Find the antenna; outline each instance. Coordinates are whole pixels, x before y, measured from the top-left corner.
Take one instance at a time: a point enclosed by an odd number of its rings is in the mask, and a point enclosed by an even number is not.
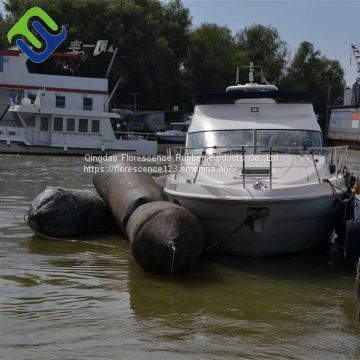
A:
[[[255,68],[260,69],[261,77],[261,82],[263,78],[263,75],[262,66],[258,66],[253,64],[251,61],[249,66],[242,66],[242,68],[249,68],[249,83],[254,83],[254,72]]]
[[[254,76],[253,71],[254,73],[254,67],[253,62],[250,62],[249,77],[249,82],[252,83],[254,82]]]

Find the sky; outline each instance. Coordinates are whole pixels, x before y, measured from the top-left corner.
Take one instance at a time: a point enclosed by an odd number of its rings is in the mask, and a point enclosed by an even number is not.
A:
[[[288,43],[291,53],[294,54],[299,44],[303,41],[312,42],[316,48],[329,58],[339,60],[345,70],[345,79],[348,86],[353,84],[357,76],[354,58],[350,67],[351,43],[360,43],[360,0],[250,0],[183,0],[183,4],[189,9],[195,26],[205,22],[214,22],[220,25],[228,25],[234,33],[243,28],[255,23],[274,26],[279,32],[282,38]]]

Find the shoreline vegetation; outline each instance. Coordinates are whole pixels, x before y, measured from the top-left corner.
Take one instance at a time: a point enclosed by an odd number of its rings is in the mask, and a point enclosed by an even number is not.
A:
[[[223,91],[229,85],[234,84],[236,67],[249,65],[250,61],[257,65],[261,65],[263,71],[262,78],[257,73],[254,80],[259,83],[272,83],[283,89],[307,91],[316,94],[314,105],[315,111],[319,116],[319,123],[324,130],[327,104],[332,105],[341,104],[345,86],[344,71],[339,61],[325,56],[308,41],[301,42],[295,53],[291,54],[288,45],[276,28],[267,24],[249,24],[245,27],[234,32],[228,27],[212,23],[204,23],[197,26],[193,25],[190,11],[178,0],[163,2],[156,0],[83,0],[79,1],[65,0],[50,1],[46,0],[4,0],[4,12],[0,15],[0,47],[5,48],[10,46],[5,35],[15,22],[31,7],[38,6],[47,12],[57,23],[65,26],[69,34],[59,49],[60,52],[69,52],[70,42],[77,40],[85,44],[94,44],[100,39],[105,39],[119,50],[109,77],[109,86],[111,90],[118,79],[122,78],[121,84],[116,92],[112,107],[120,107],[124,104],[132,104],[134,92],[138,95],[137,102],[141,109],[162,110],[171,110],[178,105],[180,110],[192,112],[192,103],[190,94],[198,92]],[[79,65],[80,76],[104,77],[112,55],[108,52],[95,57],[90,50]],[[32,72],[59,72],[63,75],[75,75],[71,63],[66,66],[59,66],[59,60],[49,59],[41,64],[27,64]],[[248,75],[247,69],[240,69],[240,82],[247,83]]]

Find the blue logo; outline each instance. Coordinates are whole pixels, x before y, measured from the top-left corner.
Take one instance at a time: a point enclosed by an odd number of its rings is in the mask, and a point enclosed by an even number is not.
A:
[[[17,35],[21,35],[27,39],[27,40],[34,48],[40,51],[35,51],[28,46],[22,39],[17,39],[16,43],[20,50],[27,55],[30,60],[36,63],[44,62],[56,49],[63,42],[67,35],[66,27],[62,26],[59,34],[55,35],[51,34],[44,28],[40,22],[35,20],[31,24],[33,28],[40,36],[43,40],[43,43],[36,38],[28,27],[28,24],[31,19],[35,17],[39,18],[54,32],[58,31],[59,27],[49,15],[45,11],[38,7],[33,7],[26,12],[10,30],[7,34],[8,41],[11,43],[12,38]]]

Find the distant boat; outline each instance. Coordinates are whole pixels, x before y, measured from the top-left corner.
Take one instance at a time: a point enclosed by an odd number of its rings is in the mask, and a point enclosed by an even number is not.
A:
[[[190,125],[191,121],[187,121],[185,122],[181,122],[171,123],[169,129],[164,131],[158,132],[156,133],[157,137],[158,143],[163,144],[185,144],[187,131]]]
[[[330,107],[331,113],[327,131],[327,137],[330,143],[337,144],[345,144],[355,148],[360,148],[360,72],[360,56],[359,58],[360,49],[358,49],[358,44],[352,44],[352,52],[357,64],[357,71],[359,75],[351,89],[349,88],[345,89],[344,94],[344,100],[342,105]]]
[[[121,115],[109,111],[108,79],[31,73],[28,68],[26,56],[18,50],[0,49],[0,108],[2,105],[0,120],[0,152],[9,153],[36,153],[57,154],[62,153],[77,154],[110,152],[126,152],[141,155],[155,155],[157,151],[157,143],[155,134],[121,132],[115,127],[121,120]],[[61,57],[70,54],[56,54]]]
[[[337,106],[331,108],[331,113],[327,138],[329,139],[331,143],[341,145],[348,145],[354,148],[360,148],[360,105],[356,106],[354,105],[344,106]]]

